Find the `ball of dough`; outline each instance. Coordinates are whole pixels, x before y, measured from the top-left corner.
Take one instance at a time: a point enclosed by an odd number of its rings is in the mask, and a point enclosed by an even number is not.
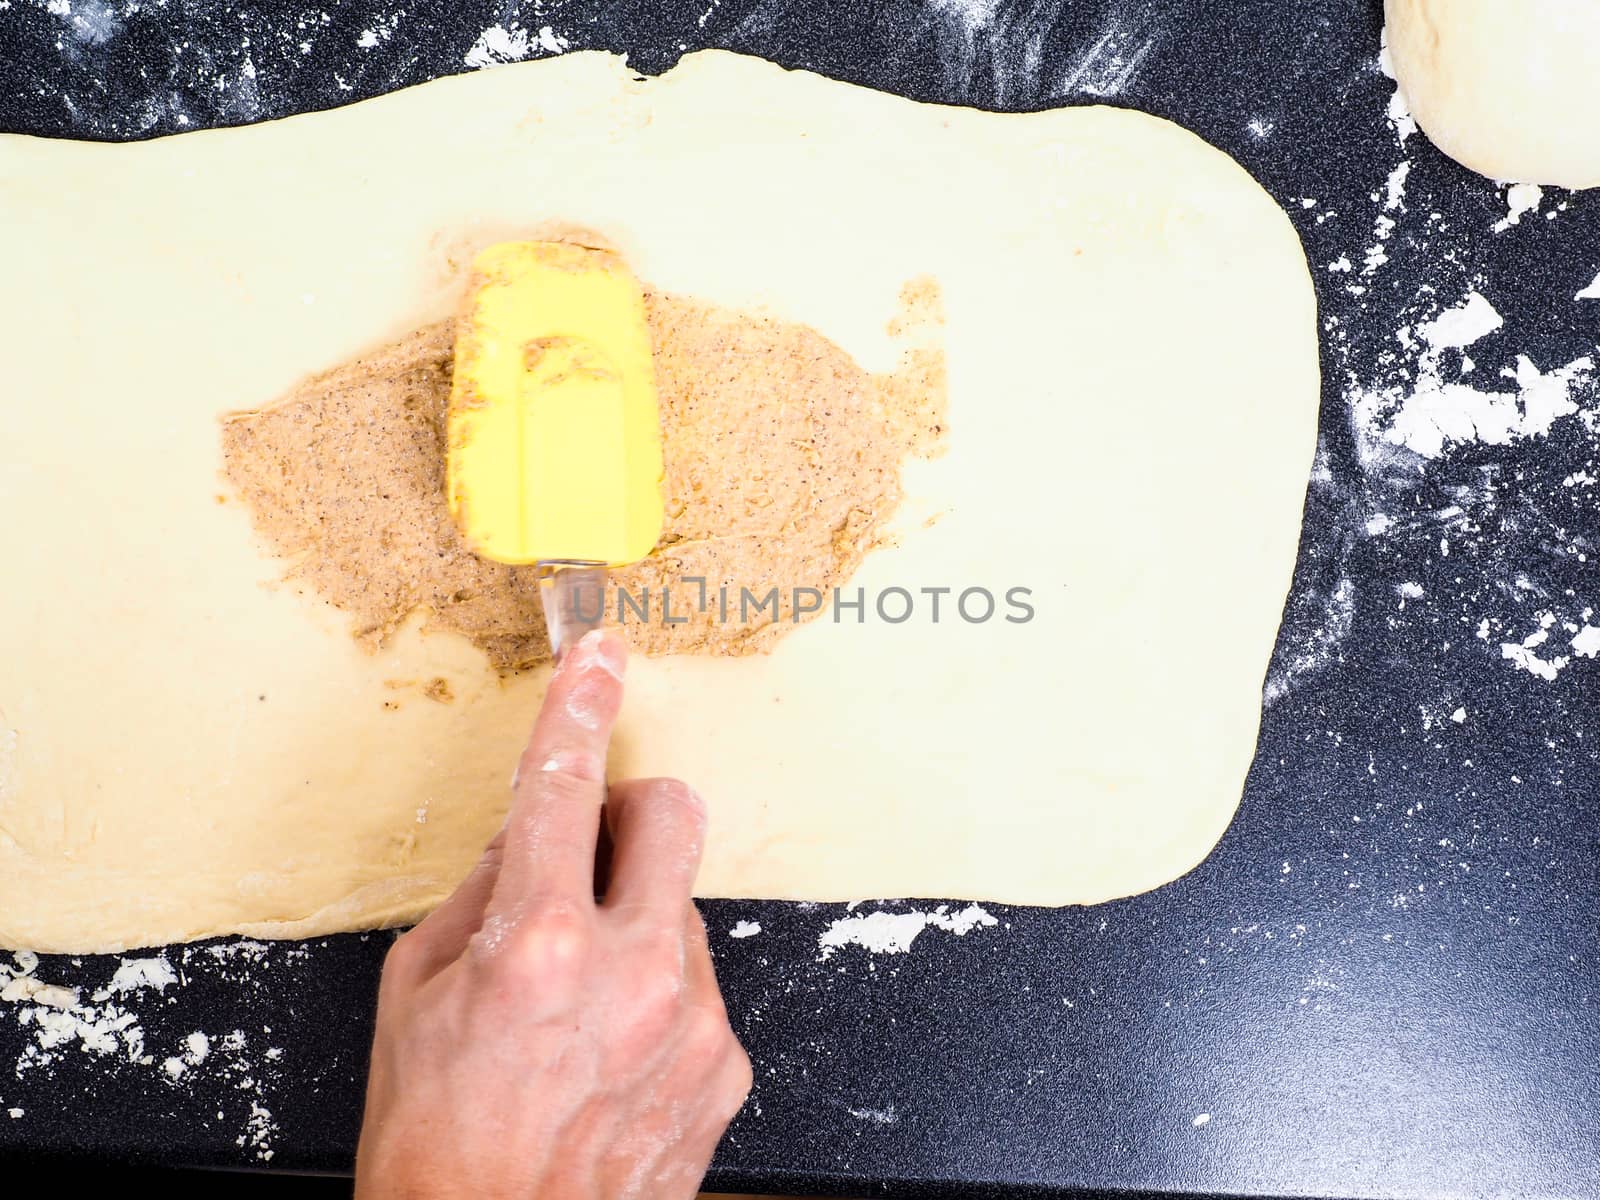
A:
[[[1417,122],[1440,149],[1469,168],[1496,179],[1580,189],[1600,184],[1600,0],[1386,0],[1387,39],[1396,77]]]

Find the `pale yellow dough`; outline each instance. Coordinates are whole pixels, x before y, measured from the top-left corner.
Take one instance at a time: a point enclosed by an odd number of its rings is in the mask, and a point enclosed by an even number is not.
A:
[[[1582,189],[1600,185],[1600,0],[1385,0],[1387,42],[1397,82],[1420,127],[1443,152],[1471,169],[1495,179]]]
[[[0,333],[6,389],[0,408],[0,945],[81,953],[236,932],[285,938],[413,920],[450,891],[497,827],[543,677],[500,679],[456,636],[408,629],[376,657],[357,647],[343,615],[287,586],[238,504],[221,504],[219,414],[269,403],[305,376],[453,310],[471,250],[555,220],[598,230],[652,287],[812,324],[873,370],[893,369],[897,345],[885,329],[905,281],[932,274],[944,290],[950,390],[950,453],[909,467],[899,546],[870,555],[854,586],[1032,588],[1032,623],[929,621],[809,624],[764,658],[636,660],[613,766],[617,774],[681,774],[709,799],[713,824],[699,894],[827,899],[917,895],[1050,905],[1099,902],[1167,883],[1202,860],[1230,821],[1254,750],[1261,686],[1295,553],[1319,396],[1314,301],[1303,255],[1288,219],[1236,163],[1173,124],[1108,107],[1005,116],[925,106],[724,53],[700,53],[659,80],[637,81],[618,58],[584,53],[442,81],[330,113],[121,147],[0,138]],[[456,700],[441,705],[420,690],[442,675]]]

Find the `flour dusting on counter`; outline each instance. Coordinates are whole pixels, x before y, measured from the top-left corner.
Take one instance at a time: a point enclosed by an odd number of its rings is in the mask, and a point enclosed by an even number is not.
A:
[[[847,1113],[854,1118],[878,1125],[887,1126],[893,1126],[899,1123],[900,1118],[893,1105],[881,1109],[863,1107],[847,1108]]]
[[[494,24],[485,29],[463,58],[464,65],[475,69],[521,61],[537,55],[558,55],[568,48],[568,42],[546,24],[531,32],[512,20],[505,24]]]
[[[1517,183],[1509,186],[1506,193],[1507,215],[1493,226],[1493,231],[1497,234],[1502,233],[1514,226],[1519,224],[1524,216],[1538,212],[1544,197],[1544,189],[1536,184]]]
[[[1150,0],[1122,0],[1070,42],[1060,36],[1064,14],[1056,3],[1004,3],[999,0],[921,0],[885,8],[882,19],[895,43],[908,45],[931,40],[930,62],[937,65],[951,94],[983,107],[1047,107],[1063,103],[1126,98],[1135,89],[1165,40],[1173,14]]]
[[[97,1002],[102,1002],[112,997],[136,993],[148,988],[160,993],[168,987],[178,983],[178,977],[164,954],[156,957],[136,959],[125,959],[120,963],[108,984],[94,993],[92,998]]]
[[[844,946],[856,946],[876,954],[897,954],[909,952],[916,939],[927,929],[935,929],[958,936],[964,936],[976,928],[996,926],[997,920],[978,904],[972,904],[952,914],[946,905],[940,905],[931,912],[915,909],[902,912],[878,910],[865,914],[854,914],[837,919],[822,932],[818,940],[819,954],[818,961],[825,961]]]
[[[237,1121],[236,1145],[259,1164],[272,1162],[278,1126],[271,1109],[280,1081],[284,1050],[274,1043],[270,1028],[170,1031],[170,1020],[185,989],[197,985],[247,990],[269,983],[256,973],[269,951],[268,945],[245,939],[172,947],[156,954],[131,955],[87,965],[83,959],[18,952],[0,963],[0,1027],[14,1023],[24,1037],[9,1073],[25,1083],[92,1061],[97,1072],[135,1072],[147,1080],[197,1095],[219,1093],[225,1098],[217,1119]],[[284,947],[277,957],[292,964],[309,956],[305,947]]]
[[[189,1068],[198,1066],[208,1057],[210,1050],[210,1041],[204,1033],[197,1031],[185,1037],[181,1053],[166,1058],[161,1066],[168,1076],[174,1079],[180,1078]]]
[[[1501,317],[1477,291],[1470,292],[1460,306],[1441,314],[1417,330],[1425,346],[1416,362],[1414,379],[1365,390],[1354,389],[1350,396],[1358,432],[1365,439],[1380,437],[1430,460],[1453,446],[1474,441],[1489,445],[1505,445],[1515,440],[1548,434],[1557,420],[1580,411],[1573,397],[1592,381],[1594,360],[1586,355],[1545,373],[1525,355],[1516,355],[1515,365],[1501,368],[1496,378],[1510,381],[1510,385],[1486,379],[1480,384],[1463,382],[1477,367],[1464,361],[1456,379],[1445,378],[1439,363],[1444,349],[1465,349],[1502,326]],[[1380,453],[1368,442],[1362,449],[1368,461],[1376,460]],[[1416,341],[1404,326],[1396,336],[1411,347]]]
[[[1068,68],[1056,93],[1060,97],[1081,96],[1097,99],[1107,99],[1119,96],[1137,79],[1147,59],[1160,40],[1159,32],[1151,28],[1153,22],[1147,9],[1136,16],[1124,10],[1104,25],[1100,34],[1087,51]],[[1272,124],[1258,120],[1263,138],[1270,132]]]
[[[1386,108],[1386,119],[1399,145],[1403,148],[1412,135],[1418,131],[1418,125],[1411,113],[1408,101],[1397,85],[1390,96]],[[1387,43],[1386,28],[1380,38],[1380,50],[1378,58],[1378,65],[1380,72],[1392,82],[1396,77]]]
[[[1510,277],[1497,267],[1497,250],[1555,237],[1555,218],[1591,198],[1527,184],[1493,185],[1448,162],[1418,131],[1403,93],[1393,85],[1378,120],[1387,126],[1396,155],[1372,165],[1367,208],[1343,214],[1320,211],[1300,228],[1322,276],[1325,372],[1343,392],[1349,441],[1325,421],[1312,489],[1343,527],[1336,543],[1318,550],[1317,571],[1297,589],[1264,693],[1269,706],[1346,657],[1346,647],[1369,630],[1379,595],[1365,585],[1375,571],[1392,571],[1387,626],[1428,630],[1437,655],[1468,655],[1537,687],[1579,667],[1588,618],[1600,596],[1593,570],[1594,493],[1600,437],[1600,342],[1588,304],[1600,296],[1595,265],[1549,249],[1549,275]],[[1453,712],[1462,698],[1445,689],[1417,700],[1425,711]],[[1493,188],[1499,215],[1470,198]],[[1354,450],[1355,475],[1340,463],[1340,442]],[[1393,80],[1386,48],[1374,68]]]

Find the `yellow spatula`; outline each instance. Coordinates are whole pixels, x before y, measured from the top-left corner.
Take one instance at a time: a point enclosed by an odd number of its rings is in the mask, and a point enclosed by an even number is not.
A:
[[[448,424],[447,491],[451,513],[477,554],[495,561],[537,566],[548,633],[556,655],[603,619],[606,569],[642,560],[656,543],[662,527],[662,453],[651,344],[641,287],[615,252],[559,242],[513,242],[494,245],[477,255],[468,305],[458,324]]]

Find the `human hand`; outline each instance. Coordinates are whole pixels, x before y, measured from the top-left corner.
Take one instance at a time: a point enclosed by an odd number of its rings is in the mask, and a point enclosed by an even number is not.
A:
[[[557,669],[518,769],[508,821],[473,872],[440,908],[396,942],[385,963],[357,1171],[357,1197],[514,1197],[544,1200],[670,1200],[694,1196],[716,1144],[750,1089],[751,1068],[728,1023],[700,918],[690,897],[703,843],[706,813],[697,795],[675,779],[604,783],[607,743],[621,703],[626,650],[619,636],[595,632],[576,644]],[[602,802],[613,846],[604,899],[595,899],[595,867]]]

